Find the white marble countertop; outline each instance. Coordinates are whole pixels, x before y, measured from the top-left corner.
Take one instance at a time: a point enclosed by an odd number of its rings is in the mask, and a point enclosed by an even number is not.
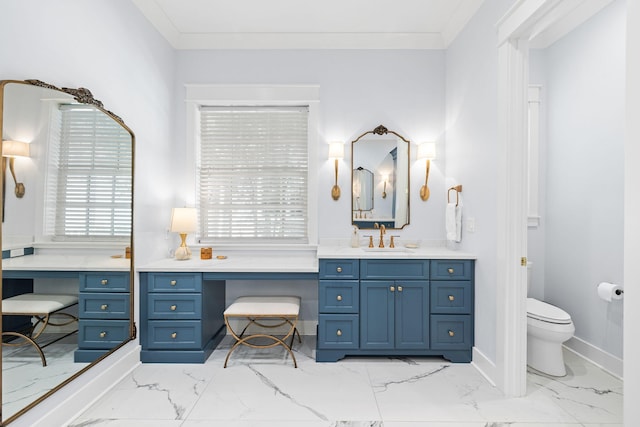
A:
[[[2,261],[2,270],[25,271],[130,271],[131,259],[121,258],[113,258],[107,255],[41,255],[36,254],[4,259]]]
[[[380,248],[377,247],[369,248],[365,246],[357,248],[353,248],[342,244],[327,244],[318,246],[317,256],[319,259],[336,258],[371,259],[383,259],[387,258],[400,259],[404,258],[409,259],[476,259],[476,255],[468,253],[449,249],[443,246],[421,246],[417,248],[409,248],[402,246]]]

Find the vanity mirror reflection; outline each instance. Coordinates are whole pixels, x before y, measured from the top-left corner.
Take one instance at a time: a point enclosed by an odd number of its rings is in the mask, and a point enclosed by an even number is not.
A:
[[[0,277],[2,281],[0,292],[6,313],[0,307],[2,340],[0,344],[0,391],[2,402],[0,425],[6,425],[96,365],[118,348],[135,338],[132,239],[134,134],[119,117],[109,111],[86,89],[59,88],[37,80],[0,80],[0,131],[5,165],[10,164],[10,176],[5,169],[2,174],[3,190]],[[65,323],[54,318],[37,340],[37,346],[14,334],[21,333],[29,337],[36,317],[9,314],[9,305],[26,295],[70,295],[78,303],[64,310],[79,319],[66,326],[55,325]],[[15,144],[28,147],[28,156],[18,156],[8,148]]]
[[[372,229],[383,224],[387,229],[400,229],[409,224],[409,213],[410,141],[399,134],[381,125],[373,130],[364,133],[352,141],[352,224],[357,226],[361,229]]]

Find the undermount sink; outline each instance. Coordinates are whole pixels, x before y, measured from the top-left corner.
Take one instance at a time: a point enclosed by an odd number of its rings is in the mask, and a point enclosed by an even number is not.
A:
[[[369,252],[393,252],[406,253],[410,253],[414,251],[408,248],[400,247],[391,248],[387,247],[383,248],[376,247],[372,248],[366,247],[361,249],[364,251]]]

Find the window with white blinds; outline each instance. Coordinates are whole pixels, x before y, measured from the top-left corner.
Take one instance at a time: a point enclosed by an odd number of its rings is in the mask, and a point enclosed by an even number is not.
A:
[[[53,112],[49,148],[45,234],[50,235],[53,240],[117,240],[131,235],[132,199],[132,136],[115,121],[96,108],[87,105],[63,104]]]
[[[197,163],[198,207],[200,218],[200,242],[251,242],[308,243],[308,106],[209,107],[203,105],[200,109],[200,138]]]

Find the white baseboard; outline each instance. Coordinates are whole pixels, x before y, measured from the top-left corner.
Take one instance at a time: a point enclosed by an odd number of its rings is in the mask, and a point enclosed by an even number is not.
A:
[[[623,360],[587,342],[575,336],[563,344],[566,348],[579,356],[598,366],[612,375],[620,379],[623,379]]]
[[[95,366],[32,409],[11,423],[11,427],[37,427],[66,426],[111,388],[136,367],[140,364],[140,347],[137,342],[131,342]]]
[[[473,347],[472,361],[472,365],[494,386],[496,386],[497,373],[495,364],[490,360],[479,350],[475,347]]]

